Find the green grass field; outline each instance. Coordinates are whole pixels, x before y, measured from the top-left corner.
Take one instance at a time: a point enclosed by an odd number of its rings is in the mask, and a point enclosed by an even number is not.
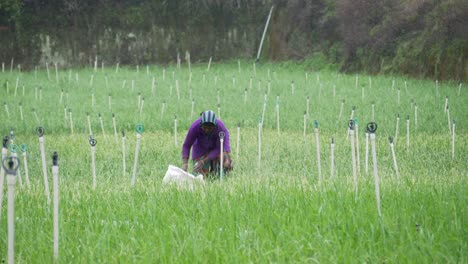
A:
[[[48,206],[45,193],[40,151],[36,127],[43,126],[51,197],[53,193],[52,176],[52,152],[59,153],[60,201],[59,222],[60,230],[58,263],[395,263],[466,263],[468,248],[466,215],[468,162],[468,93],[463,85],[387,76],[346,75],[333,72],[315,72],[295,64],[259,64],[254,68],[250,62],[242,61],[240,70],[236,62],[212,65],[208,72],[206,63],[193,65],[190,73],[186,64],[179,70],[175,65],[123,68],[59,69],[58,74],[51,65],[49,75],[43,65],[37,72],[0,72],[0,91],[3,107],[0,111],[0,134],[5,137],[14,128],[14,145],[26,144],[31,185],[26,187],[23,163],[20,167],[23,186],[17,181],[15,188],[15,260],[19,263],[53,263],[53,202]],[[181,147],[188,128],[201,111],[210,109],[218,113],[230,131],[232,156],[235,168],[223,181],[216,180],[192,191],[162,186],[162,180],[169,164],[181,166]],[[368,172],[365,164],[366,124],[372,120],[372,106],[378,128],[375,135],[382,216],[378,216],[371,154],[369,149]],[[358,121],[359,155],[357,196],[354,187],[350,140],[347,136],[348,123],[353,108]],[[7,262],[7,185],[5,181],[0,220],[0,260]],[[90,117],[92,133],[97,140],[96,151],[97,187],[93,189],[87,113]],[[131,187],[136,141],[135,124],[144,124],[139,154],[135,186]],[[397,114],[400,118],[395,148],[400,177],[396,177],[388,136],[396,137]],[[319,123],[321,178],[319,182],[314,120]],[[330,145],[332,136],[335,142],[335,176],[331,177]],[[122,167],[122,129],[126,134],[126,173]],[[455,138],[455,156],[452,160],[452,133],[449,129],[454,118],[456,123]],[[261,159],[259,163],[258,124],[262,116]],[[407,117],[409,117],[410,144],[407,148]],[[308,107],[307,128],[304,137],[304,114]],[[277,103],[280,111],[280,133],[277,127]],[[114,134],[112,118],[114,112],[118,136]],[[443,108],[448,97],[449,116]],[[177,116],[177,135],[173,130]],[[102,117],[104,133],[101,128],[99,113]]]

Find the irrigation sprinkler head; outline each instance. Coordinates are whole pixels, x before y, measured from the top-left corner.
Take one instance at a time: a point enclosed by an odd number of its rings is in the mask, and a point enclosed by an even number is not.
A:
[[[136,132],[141,135],[144,131],[144,127],[143,124],[137,124],[135,128]]]
[[[409,121],[410,117],[409,119],[409,115],[407,115],[407,119],[406,117],[407,121]]]
[[[40,126],[36,128],[36,131],[39,137],[43,137],[44,133],[44,128]]]
[[[238,122],[237,126],[239,129],[241,125],[240,122]]]
[[[317,130],[318,128],[319,122],[317,121],[319,120],[314,120],[314,126]]]
[[[11,144],[10,147],[10,151],[13,153],[17,153],[18,149],[18,146],[15,144]]]
[[[398,120],[400,118],[400,114],[398,112],[397,116]]]
[[[367,124],[367,127],[366,127],[370,134],[371,133],[375,133],[375,132],[377,129],[377,124],[375,122],[371,122]]]
[[[122,137],[125,138],[125,131],[123,130],[120,132],[122,133]]]
[[[86,112],[87,117],[89,117],[89,112]]]
[[[3,145],[2,143],[3,148],[8,149],[9,137],[7,136],[6,135],[3,139]]]
[[[94,136],[90,135],[89,138],[89,143],[92,147],[96,146],[97,142],[97,140],[92,137]]]
[[[53,160],[53,166],[58,166],[58,155],[57,151],[54,151],[52,158]]]
[[[5,157],[2,161],[2,165],[7,174],[12,175],[16,175],[16,172],[19,167],[20,163],[19,159],[17,157],[9,156],[10,157]]]
[[[355,125],[358,125],[358,118],[356,117],[354,117],[354,121]]]
[[[392,144],[393,142],[393,138],[394,137],[390,136],[387,138],[389,139],[389,143]]]
[[[352,110],[355,111],[356,107],[354,106],[353,105]]]
[[[101,113],[98,113],[98,117],[101,118]]]
[[[19,104],[20,108],[22,105],[21,101]]]
[[[10,128],[10,139],[13,140],[15,139],[14,130],[14,128]]]
[[[344,104],[345,103],[345,99],[342,99],[342,103]]]
[[[225,134],[222,130],[220,133],[219,131],[219,138],[223,140],[225,136]]]
[[[261,124],[262,122],[262,118],[260,117],[258,117],[258,124]]]
[[[20,144],[20,149],[24,154],[27,150],[27,145],[26,144],[22,144],[21,146]]]
[[[350,119],[352,120],[349,120],[349,124],[348,122],[349,128],[350,130],[354,130],[355,126],[354,120]]]
[[[331,143],[334,144],[335,142],[334,141],[334,137],[331,138]]]
[[[112,114],[112,118],[115,118],[115,114],[113,112]]]

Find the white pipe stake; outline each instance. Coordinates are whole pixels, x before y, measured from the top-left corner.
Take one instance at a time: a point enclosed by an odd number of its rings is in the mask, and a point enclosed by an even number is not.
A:
[[[331,145],[330,146],[331,149],[330,154],[331,152],[330,157],[331,157],[330,160],[331,173],[330,178],[333,179],[335,178],[335,171],[334,162],[335,164],[334,151],[335,147],[334,138],[332,137]]]
[[[92,167],[92,176],[93,182],[92,186],[93,190],[96,189],[97,181],[96,176],[96,172],[95,155],[95,146],[92,145],[91,148]]]
[[[373,170],[375,189],[376,197],[377,207],[379,218],[381,215],[381,209],[380,194],[379,181],[377,165],[376,147],[375,140],[375,133],[370,132],[372,133],[370,135],[372,150],[373,166]]]
[[[71,109],[69,109],[69,113],[70,125],[71,134],[75,133],[74,132],[74,126],[73,122],[72,113]]]
[[[223,180],[224,164],[224,136],[225,136],[224,132],[220,132],[219,134],[220,142],[220,162],[219,166],[220,174],[220,180]]]
[[[370,132],[366,131],[366,137],[365,154],[365,171],[367,175],[368,173],[368,164],[369,148],[369,133]]]
[[[175,116],[174,121],[174,141],[176,147],[178,145],[177,140],[177,116]]]
[[[352,124],[350,124],[349,130],[349,134],[351,141],[351,152],[352,162],[353,178],[355,197],[355,201],[357,201],[358,189],[358,180],[356,166],[355,146],[354,138],[355,140],[354,133],[354,123]]]
[[[454,118],[452,125],[452,160],[454,160],[455,156],[455,120]]]
[[[406,137],[407,141],[407,152],[409,152],[410,146],[410,124],[409,115],[407,118],[407,124],[406,129],[407,127],[406,131],[407,129],[407,139]]]
[[[133,172],[131,184],[133,187],[135,184],[137,169],[138,157],[140,145],[141,134],[139,133],[137,133],[137,139],[135,153],[134,166],[133,168]]]
[[[89,132],[89,135],[93,135],[92,130],[91,124],[90,117],[89,113],[87,113],[87,120]]]
[[[25,150],[22,155],[23,155],[23,164],[25,172],[25,177],[26,185],[29,189],[30,185],[29,172],[28,168],[27,159],[27,154]]]
[[[15,217],[15,205],[14,201],[15,197],[15,193],[14,188],[16,180],[15,175],[16,171],[13,167],[13,164],[10,164],[9,170],[11,170],[7,172],[8,198],[8,210],[7,214],[8,228],[8,264],[14,264],[14,251],[15,223],[14,225]],[[5,162],[6,163],[6,159]]]
[[[42,164],[45,192],[47,200],[47,205],[50,205],[50,195],[48,179],[46,162],[45,153],[45,148],[44,143],[45,145],[45,140],[43,136],[41,134],[39,137],[40,148]]]
[[[2,211],[1,208],[2,208],[4,191],[5,176],[6,172],[1,164],[0,165],[0,220]],[[7,156],[8,150],[4,145],[2,148],[2,155],[1,157],[3,162]],[[7,137],[6,139],[3,139],[8,141]]]
[[[54,259],[58,259],[59,251],[59,173],[59,167],[57,161],[57,153],[55,152],[53,156],[54,162],[52,169],[53,177],[54,202],[53,229],[53,236],[54,244],[53,249],[54,255]]]
[[[239,158],[240,140],[240,123],[238,123],[237,128],[237,138],[236,143],[237,141],[236,150],[236,158],[237,162]]]
[[[104,138],[106,138],[106,136],[104,128],[103,119],[100,113],[97,115],[99,116],[100,124],[102,132]]]
[[[122,131],[122,159],[123,167],[122,165],[123,171],[123,176],[125,179],[126,175],[126,150],[125,143],[126,139],[124,131]]]
[[[396,158],[394,147],[393,141],[392,137],[389,137],[391,151],[393,160],[394,167],[396,174],[398,183],[400,181],[400,177],[398,168]]]
[[[318,127],[316,127],[315,130],[316,148],[317,160],[318,178],[318,183],[321,184],[322,182],[321,166],[320,149],[319,132]]]
[[[117,143],[118,141],[118,135],[116,125],[116,120],[115,115],[116,114],[112,113],[112,118],[114,133],[115,139]]]
[[[261,164],[261,145],[262,137],[261,139],[262,129],[262,123],[263,123],[261,118],[259,118],[258,127],[258,168],[260,168]]]

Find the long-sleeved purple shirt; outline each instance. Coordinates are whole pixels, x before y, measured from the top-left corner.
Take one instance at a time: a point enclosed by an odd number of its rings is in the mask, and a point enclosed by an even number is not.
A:
[[[208,158],[212,160],[220,156],[220,143],[219,132],[223,131],[225,135],[224,142],[223,151],[230,152],[230,138],[229,133],[224,124],[220,119],[217,119],[217,125],[214,129],[210,134],[205,134],[201,127],[201,118],[199,118],[193,122],[188,132],[182,147],[182,157],[188,159],[190,155],[190,149],[192,149],[192,161],[208,153]]]

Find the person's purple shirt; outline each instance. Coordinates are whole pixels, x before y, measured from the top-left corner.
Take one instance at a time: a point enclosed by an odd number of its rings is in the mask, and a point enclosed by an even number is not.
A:
[[[224,142],[223,151],[230,152],[230,138],[229,133],[224,124],[220,119],[217,119],[217,125],[214,129],[210,134],[205,134],[201,127],[201,118],[198,118],[190,127],[182,147],[182,157],[188,159],[190,155],[190,149],[192,149],[192,160],[195,160],[203,155],[208,154],[208,158],[212,160],[220,156],[220,143],[219,132],[223,131],[225,135],[224,138]]]

